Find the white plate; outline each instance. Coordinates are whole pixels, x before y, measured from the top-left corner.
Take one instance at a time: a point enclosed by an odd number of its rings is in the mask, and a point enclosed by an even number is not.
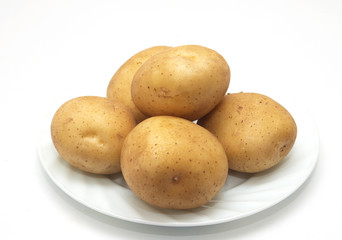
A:
[[[43,167],[56,185],[72,198],[88,207],[106,215],[133,222],[153,225],[168,226],[193,226],[208,225],[231,221],[248,216],[266,209],[278,203],[290,195],[301,186],[311,173],[316,163],[318,155],[318,135],[312,120],[302,109],[292,109],[290,113],[294,116],[298,129],[297,140],[289,155],[279,164],[270,170],[257,174],[241,174],[230,172],[226,184],[217,196],[209,203],[196,209],[186,210],[167,210],[156,208],[145,203],[131,192],[123,179],[121,173],[109,177],[90,174],[80,171],[69,165],[59,156],[54,147],[50,135],[49,120],[44,126],[38,146],[39,156]]]

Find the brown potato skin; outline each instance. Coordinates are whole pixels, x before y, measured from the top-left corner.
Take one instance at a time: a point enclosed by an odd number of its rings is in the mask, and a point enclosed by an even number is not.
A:
[[[205,129],[192,122],[181,118],[169,116],[157,116],[146,119],[136,126],[129,134],[125,140],[122,150],[121,157],[121,166],[123,175],[128,185],[135,194],[147,203],[161,208],[178,209],[186,209],[198,207],[208,202],[220,191],[226,180],[228,172],[228,162],[223,148],[215,136]]]
[[[136,126],[136,122],[130,111],[120,103],[114,102],[106,98],[94,96],[84,96],[69,100],[60,107],[55,113],[51,123],[51,135],[54,146],[62,158],[78,169],[91,173],[102,174],[110,174],[120,172],[120,153],[123,142],[128,133]]]
[[[115,73],[109,83],[107,89],[107,96],[108,98],[122,103],[129,108],[135,117],[138,123],[148,117],[142,113],[135,105],[132,99],[131,94],[131,86],[134,75],[144,62],[151,57],[163,51],[170,49],[172,47],[164,46],[156,46],[141,51],[136,54],[126,61]]]
[[[213,50],[208,48],[196,45],[185,45],[176,47],[160,53],[147,60],[139,69],[135,75],[132,82],[132,97],[133,101],[140,111],[149,116],[165,115],[176,116],[184,118],[193,121],[202,117],[214,108],[223,98],[228,88],[230,80],[230,69],[226,61],[220,54]]]
[[[226,95],[223,101],[211,112],[206,116],[198,121],[198,124],[212,132],[219,140],[225,149],[228,159],[230,169],[241,172],[256,173],[271,168],[280,162],[291,150],[295,142],[297,134],[297,126],[292,116],[285,108],[275,101],[265,95],[254,93],[236,93]]]

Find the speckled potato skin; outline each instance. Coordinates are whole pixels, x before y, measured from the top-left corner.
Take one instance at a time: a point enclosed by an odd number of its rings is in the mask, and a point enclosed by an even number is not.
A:
[[[62,158],[77,168],[87,172],[99,174],[110,174],[120,172],[120,154],[123,142],[128,133],[136,126],[136,122],[130,111],[120,103],[116,103],[106,98],[93,96],[85,96],[72,99],[63,104],[57,111],[54,116],[51,123],[51,134],[52,140],[56,149]]]
[[[192,121],[200,118],[213,109],[223,98],[228,88],[230,80],[230,69],[226,61],[220,54],[213,50],[208,48],[196,45],[184,45],[167,50],[156,55],[147,60],[139,69],[133,78],[132,87],[132,97],[133,101],[140,111],[149,116],[166,115],[181,117]]]
[[[242,172],[254,173],[263,171],[272,167],[279,163],[291,150],[295,142],[297,134],[297,126],[291,114],[281,105],[267,96],[255,93],[236,93],[226,95],[223,101],[209,114],[198,121],[198,124],[212,132],[219,140],[225,149],[228,159],[230,169]]]
[[[121,166],[123,175],[128,185],[135,194],[143,200],[152,205],[163,208],[176,209],[186,209],[198,207],[208,202],[220,191],[226,180],[228,172],[228,162],[223,148],[215,136],[205,129],[192,122],[181,118],[169,116],[157,116],[146,119],[136,126],[129,134],[125,140],[122,150],[121,157]]]
[[[138,53],[133,56],[122,65],[116,72],[109,83],[107,89],[107,97],[114,100],[122,103],[129,108],[135,117],[138,122],[139,122],[147,118],[147,116],[140,112],[140,111],[135,105],[132,99],[131,94],[131,87],[132,81],[134,76],[137,71],[145,61],[154,55],[171,48],[167,46],[156,46],[144,50]]]

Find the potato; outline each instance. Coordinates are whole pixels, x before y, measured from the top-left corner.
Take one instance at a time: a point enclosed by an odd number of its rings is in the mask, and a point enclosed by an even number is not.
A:
[[[181,117],[192,121],[202,117],[214,108],[223,98],[228,88],[230,80],[230,70],[228,64],[220,54],[213,50],[205,47],[194,45],[186,45],[169,49],[158,54],[148,59],[139,69],[135,75],[132,82],[132,97],[133,101],[140,111],[149,116],[166,115]]]
[[[122,103],[129,108],[135,117],[138,122],[140,122],[148,117],[141,113],[132,100],[131,93],[131,86],[133,78],[135,74],[142,64],[148,59],[154,55],[160,52],[165,50],[170,49],[170,47],[164,46],[156,46],[144,50],[138,53],[133,56],[122,65],[116,72],[109,83],[107,89],[107,97],[114,100]]]
[[[204,127],[218,137],[226,152],[228,159],[230,169],[242,172],[256,173],[268,169],[277,164],[289,153],[295,142],[297,131],[297,126],[292,116],[285,108],[275,101],[268,97],[257,93],[237,93],[226,95],[223,101],[211,112],[206,116],[198,121],[198,124]]]
[[[135,194],[146,202],[157,207],[175,209],[186,209],[198,207],[208,202],[220,191],[226,180],[228,172],[228,162],[223,148],[215,136],[205,129],[190,121],[181,118],[170,116],[155,116],[147,119],[137,125],[128,135],[123,144],[121,156],[121,165],[122,173],[128,185]]]
[[[62,158],[77,168],[87,172],[102,174],[110,174],[120,172],[120,154],[123,142],[128,133],[135,127],[136,123],[132,113],[123,105],[102,97],[86,96],[72,99],[63,104],[57,111],[54,116],[51,123],[51,136],[56,149]]]

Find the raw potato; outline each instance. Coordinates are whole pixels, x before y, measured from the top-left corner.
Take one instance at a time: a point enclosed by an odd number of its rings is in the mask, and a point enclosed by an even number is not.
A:
[[[72,165],[84,171],[99,174],[110,174],[120,172],[120,154],[123,142],[128,133],[135,127],[136,123],[134,117],[128,109],[120,103],[116,103],[106,98],[91,96],[86,96],[72,99],[61,106],[54,115],[51,125],[51,134],[53,142],[57,150],[61,157]]]
[[[125,139],[121,155],[121,166],[123,175],[128,185],[135,194],[143,200],[152,205],[163,208],[178,209],[186,209],[198,207],[208,202],[220,191],[226,180],[228,172],[228,162],[223,148],[215,136],[205,129],[192,122],[181,118],[169,116],[158,116],[146,119],[135,127]]]
[[[144,50],[138,53],[133,56],[122,65],[116,72],[109,83],[107,90],[107,97],[114,100],[118,101],[122,103],[130,109],[137,120],[139,122],[147,118],[147,116],[140,112],[138,108],[137,108],[132,100],[131,93],[131,87],[132,81],[134,76],[137,71],[145,61],[154,55],[165,50],[170,49],[170,47],[164,46],[156,46]]]
[[[242,172],[256,173],[268,169],[277,164],[286,156],[294,145],[297,133],[297,129],[295,121],[288,111],[278,103],[266,96],[255,93],[237,93],[226,95],[223,101],[209,114],[198,121],[198,124],[204,127],[210,131],[216,136],[222,144],[227,154],[230,169]]]
[[[230,70],[228,65],[224,58],[214,50],[205,47],[194,45],[186,45],[169,49],[158,54],[148,59],[139,69],[133,78],[132,87],[132,97],[133,101],[140,111],[149,116],[164,115],[178,116],[192,121],[202,117],[214,108],[223,98],[228,88],[230,80]]]

